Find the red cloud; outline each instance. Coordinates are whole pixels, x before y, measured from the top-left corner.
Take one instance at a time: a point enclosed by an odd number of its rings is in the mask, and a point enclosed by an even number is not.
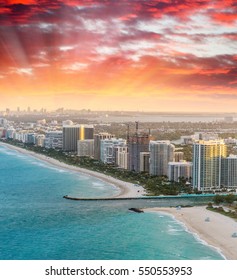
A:
[[[93,19],[99,18],[102,19],[116,18],[122,21],[130,21],[147,20],[161,18],[165,16],[175,17],[181,20],[187,20],[190,15],[195,14],[200,11],[205,13],[215,21],[231,24],[237,18],[235,1],[230,0],[224,1],[194,0],[178,0],[174,1],[166,0],[161,1],[159,0],[147,1],[137,0],[131,1],[123,0],[119,1],[105,0],[80,0],[82,1],[70,0],[66,1],[58,0],[51,1],[47,0],[38,1],[34,0],[12,0],[10,1],[0,1],[0,14],[4,14],[0,21],[3,24],[31,23],[43,21],[50,22],[63,22],[67,18],[73,20],[74,17],[83,17]],[[227,7],[229,9],[228,14],[226,11]]]
[[[213,14],[212,18],[216,21],[223,23],[230,24],[234,23],[237,19],[237,10],[236,13],[217,13]]]
[[[58,21],[63,20],[65,16],[72,17],[76,14],[78,16],[84,16],[88,18],[118,18],[122,20],[143,19],[160,18],[166,15],[171,16],[175,16],[178,18],[186,18],[186,16],[196,12],[196,10],[204,9],[209,2],[210,1],[194,1],[188,0],[164,1],[144,1],[140,0],[130,1],[98,1],[89,0],[75,1],[71,0],[67,1],[56,0],[56,1],[43,0],[39,2],[34,0],[28,1],[14,1],[10,1],[2,3],[0,1],[0,9],[8,8],[11,11],[6,14],[9,19],[10,23],[12,18],[16,22],[21,23],[24,21],[29,23],[36,20],[39,15],[38,21],[47,18],[55,21],[55,17],[58,17]]]
[[[232,23],[236,18],[234,2],[228,1],[231,13],[222,12],[227,6],[225,1],[220,5],[206,0],[198,1],[184,0],[170,1],[166,0],[160,1],[85,1],[51,1],[40,1],[41,5],[37,5],[38,1],[8,1],[0,2],[0,47],[1,67],[3,71],[16,66],[24,68],[28,68],[33,65],[43,65],[49,64],[53,72],[59,72],[67,65],[73,65],[88,64],[87,70],[79,74],[85,78],[85,84],[93,80],[93,77],[100,77],[96,84],[102,86],[106,79],[118,78],[117,83],[121,80],[136,84],[137,76],[142,78],[144,86],[149,84],[156,88],[157,79],[174,87],[205,86],[213,86],[237,87],[236,80],[237,57],[230,55],[202,58],[172,49],[173,44],[172,35],[179,36],[180,41],[190,39],[193,48],[195,49],[195,44],[200,42],[204,44],[206,39],[215,36],[225,37],[231,40],[236,40],[236,33],[215,35],[209,34],[199,34],[197,29],[195,35],[190,35],[180,32],[184,25],[177,22],[176,29],[172,33],[168,26],[162,30],[154,32],[139,29],[136,24],[140,22],[145,26],[150,20],[164,17],[169,18],[175,17],[176,21],[182,20],[187,26],[191,22],[188,16],[200,12],[220,23]],[[107,47],[107,54],[99,53],[96,48]],[[116,54],[108,52],[108,48],[115,49]],[[142,40],[145,44],[139,50],[139,44]],[[69,46],[68,51],[61,51],[64,46]],[[213,9],[207,9],[210,2]],[[138,59],[130,59],[137,54]],[[97,21],[102,21],[101,25],[97,25]],[[123,46],[128,42],[127,48]],[[153,41],[157,44],[153,47]],[[75,71],[74,75],[80,75]]]
[[[9,5],[17,4],[21,4],[28,5],[37,4],[38,1],[36,0],[8,0],[3,2],[7,3]]]

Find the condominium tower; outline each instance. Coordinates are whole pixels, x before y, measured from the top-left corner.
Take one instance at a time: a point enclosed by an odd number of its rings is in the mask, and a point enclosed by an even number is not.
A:
[[[179,162],[169,162],[168,165],[168,178],[170,181],[179,182],[181,178],[186,179],[184,180],[190,181],[190,180],[192,176],[192,164],[191,162],[181,161]]]
[[[168,140],[166,141],[150,141],[149,149],[150,151],[150,174],[153,175],[157,175],[159,176],[164,175],[168,176],[168,163],[173,161],[174,160],[174,156],[175,146],[172,144]]]
[[[113,138],[109,139],[105,139],[101,140],[101,144],[100,153],[101,151],[100,159],[103,163],[110,164],[115,164],[116,162],[116,156],[117,158],[116,152],[118,151],[118,147],[126,147],[126,140],[124,139],[120,139]]]
[[[116,163],[118,166],[119,167],[123,169],[128,169],[128,147],[126,146],[119,146],[121,147],[117,147],[117,152]]]
[[[115,136],[115,135],[107,133],[99,133],[94,135],[94,158],[98,160],[100,160],[101,154],[101,140],[114,138]]]
[[[46,133],[44,141],[44,145],[46,149],[62,149],[63,143],[63,135],[62,131],[50,131]]]
[[[215,140],[205,141],[201,140],[193,144],[193,170],[192,183],[193,187],[198,189],[200,191],[207,191],[211,190],[211,188],[215,187],[219,188],[221,185],[221,160],[226,157],[227,153],[227,149],[225,144],[223,140]]]

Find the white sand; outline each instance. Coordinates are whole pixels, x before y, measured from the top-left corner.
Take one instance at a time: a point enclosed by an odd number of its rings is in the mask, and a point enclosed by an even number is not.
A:
[[[83,174],[89,175],[97,178],[113,185],[119,188],[121,190],[120,191],[119,195],[112,196],[115,197],[125,198],[136,197],[140,197],[144,195],[145,195],[145,191],[143,187],[139,186],[134,186],[134,184],[126,182],[120,180],[104,174],[86,169],[70,165],[68,165],[55,159],[48,157],[44,155],[40,154],[18,147],[11,145],[6,143],[0,142],[0,145],[7,147],[11,149],[19,152],[23,154],[30,155],[45,162],[54,166]]]
[[[225,257],[230,260],[237,260],[237,238],[232,237],[233,232],[237,232],[237,222],[233,219],[218,213],[207,210],[205,206],[196,206],[198,207],[184,208],[178,210],[175,208],[154,208],[144,209],[144,211],[155,211],[162,212],[170,214],[185,225],[188,229],[190,231],[197,234],[201,239],[205,241],[210,245],[220,249],[220,250]],[[204,220],[209,217],[210,221],[208,222]]]

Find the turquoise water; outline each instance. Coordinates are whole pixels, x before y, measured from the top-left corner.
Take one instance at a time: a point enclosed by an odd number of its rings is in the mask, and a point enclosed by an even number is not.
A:
[[[30,156],[23,155],[0,145],[0,260],[49,260],[53,259],[58,260],[143,260],[177,260],[224,259],[216,250],[208,246],[186,230],[184,226],[169,216],[159,213],[148,213],[138,214],[127,210],[131,207],[144,207],[177,205],[176,199],[168,200],[108,201],[72,201],[63,199],[63,194],[90,197],[110,195],[118,193],[117,188],[90,176],[82,175],[51,166]],[[181,199],[179,204],[187,204],[187,200]],[[189,200],[188,204],[196,204],[195,200]]]

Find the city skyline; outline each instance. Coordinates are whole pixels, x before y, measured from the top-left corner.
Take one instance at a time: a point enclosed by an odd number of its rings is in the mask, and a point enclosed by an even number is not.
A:
[[[38,5],[36,0],[10,0],[0,2],[0,53],[1,57],[0,74],[0,98],[4,108],[29,107],[37,109],[44,108],[52,110],[62,107],[74,109],[89,108],[93,110],[149,111],[204,112],[222,112],[235,111],[237,62],[235,41],[237,37],[237,7],[234,0],[222,1],[163,0],[159,1],[73,1],[43,1]]]

